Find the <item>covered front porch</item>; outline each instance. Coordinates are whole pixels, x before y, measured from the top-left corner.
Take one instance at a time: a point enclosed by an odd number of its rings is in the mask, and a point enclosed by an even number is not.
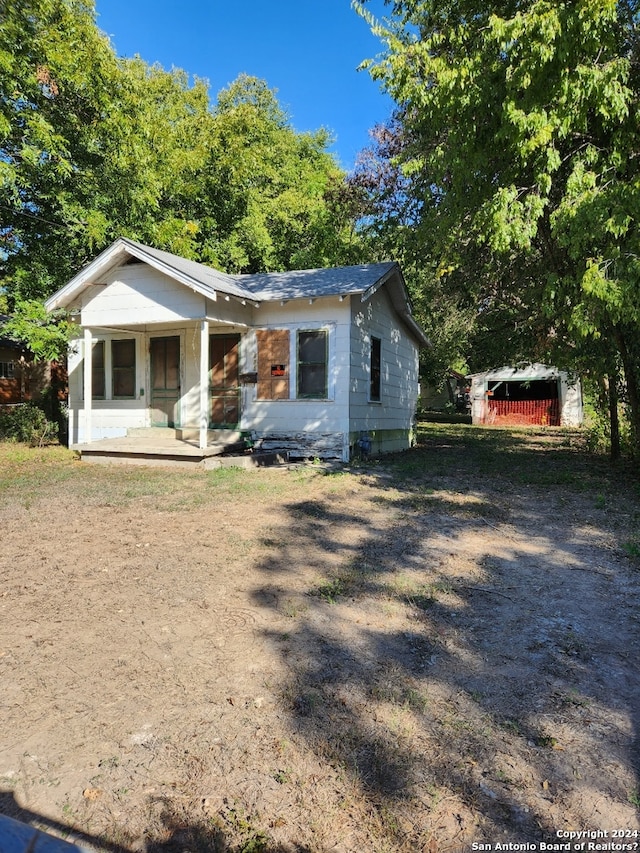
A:
[[[147,433],[147,439],[182,441],[208,454],[212,447],[232,443],[241,418],[240,355],[241,332],[237,327],[202,322],[170,327],[122,327],[122,331],[114,328],[84,326],[82,345],[71,364],[70,380],[82,388],[81,399],[70,414],[71,443],[84,446],[110,439],[128,439],[141,429],[155,430]]]

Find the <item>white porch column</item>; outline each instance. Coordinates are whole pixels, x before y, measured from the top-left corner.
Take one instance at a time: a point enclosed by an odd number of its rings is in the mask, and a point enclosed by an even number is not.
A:
[[[207,447],[209,417],[209,324],[207,319],[201,320],[200,339],[200,405],[199,446],[201,450]]]
[[[84,385],[84,443],[90,443],[92,439],[92,345],[93,347],[92,333],[90,328],[85,328],[84,333],[84,375],[83,379]]]

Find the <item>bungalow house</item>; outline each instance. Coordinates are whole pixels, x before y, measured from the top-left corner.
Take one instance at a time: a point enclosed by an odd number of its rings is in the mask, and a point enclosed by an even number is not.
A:
[[[242,437],[263,450],[277,450],[295,457],[347,460],[359,448],[374,454],[406,448],[412,444],[418,389],[418,352],[428,341],[412,315],[402,271],[395,262],[339,268],[250,275],[228,275],[207,266],[120,237],[46,302],[47,309],[66,308],[79,326],[69,354],[69,440],[83,455],[114,447],[135,433],[160,447],[162,434],[187,443],[202,460]]]

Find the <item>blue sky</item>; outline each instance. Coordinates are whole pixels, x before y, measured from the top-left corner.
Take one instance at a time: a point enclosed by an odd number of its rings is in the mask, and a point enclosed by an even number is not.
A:
[[[300,132],[327,127],[337,139],[332,148],[344,169],[351,170],[358,151],[369,144],[368,129],[390,117],[393,104],[366,72],[356,70],[362,60],[373,57],[382,50],[382,42],[371,33],[367,23],[353,11],[349,0],[158,0],[96,0],[98,26],[110,36],[117,55],[124,56],[140,55],[148,63],[158,62],[165,68],[178,67],[209,81],[211,100],[242,72],[264,79],[271,89],[276,89],[279,102],[290,116],[293,127]],[[385,15],[383,0],[368,0],[367,6],[375,15]]]

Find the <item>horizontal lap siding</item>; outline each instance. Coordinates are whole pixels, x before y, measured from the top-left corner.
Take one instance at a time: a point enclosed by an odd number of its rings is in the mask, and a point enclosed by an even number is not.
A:
[[[144,265],[134,265],[117,269],[105,286],[93,286],[82,310],[82,324],[86,326],[122,326],[173,322],[182,320],[205,318],[206,298],[153,269]]]
[[[285,304],[264,304],[254,312],[254,324],[259,329],[288,331],[290,338],[290,396],[295,399],[265,400],[257,399],[257,388],[254,384],[244,388],[244,406],[242,428],[265,436],[271,434],[279,436],[305,434],[339,435],[342,442],[348,431],[349,326],[350,319],[349,302],[331,298],[314,300],[311,304],[308,300],[293,300]],[[295,400],[296,390],[295,356],[297,331],[301,329],[325,329],[329,330],[329,398],[324,400]],[[253,359],[253,363],[247,361],[244,370],[258,371],[257,354],[257,330],[247,333],[246,351]]]
[[[418,348],[394,310],[385,290],[381,288],[366,303],[354,298],[351,351],[351,401],[350,418],[352,431],[391,430],[407,430],[412,427],[418,393]],[[370,379],[370,341],[372,335],[381,339],[381,402],[369,401]]]

